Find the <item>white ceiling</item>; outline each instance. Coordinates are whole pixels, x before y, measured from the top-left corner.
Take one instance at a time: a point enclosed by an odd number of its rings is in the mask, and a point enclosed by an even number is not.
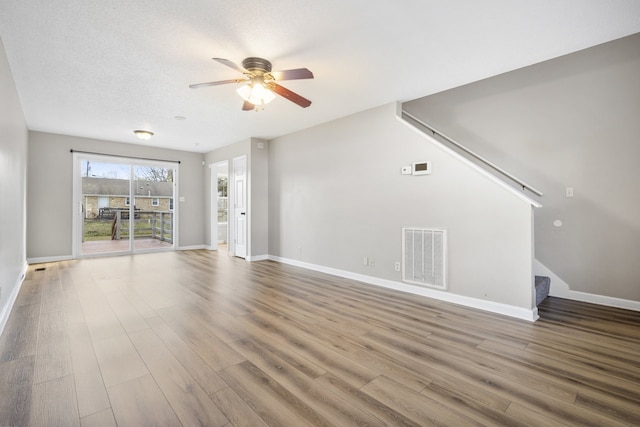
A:
[[[241,2],[228,0],[0,0],[0,32],[28,126],[32,130],[131,143],[141,143],[133,134],[133,129],[149,129],[156,134],[147,144],[190,151],[203,152],[252,137],[269,139],[386,103],[414,99],[632,34],[640,31],[640,0],[631,0],[245,0]],[[189,90],[188,84],[243,77],[232,69],[210,59],[222,56],[237,63],[250,55],[270,59],[275,70],[307,67],[316,75],[314,80],[285,81],[281,84],[314,102],[306,110],[280,97],[259,112],[243,112],[235,84]]]

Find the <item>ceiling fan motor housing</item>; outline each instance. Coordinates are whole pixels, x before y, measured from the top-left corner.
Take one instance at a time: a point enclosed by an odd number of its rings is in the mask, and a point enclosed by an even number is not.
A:
[[[265,59],[256,57],[247,57],[242,62],[242,66],[247,70],[254,73],[261,74],[267,73],[271,72],[272,68],[271,62]]]

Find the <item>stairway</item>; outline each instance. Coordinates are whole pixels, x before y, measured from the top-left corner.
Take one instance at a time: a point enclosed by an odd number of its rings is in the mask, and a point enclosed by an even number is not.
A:
[[[548,296],[550,288],[550,278],[545,276],[535,276],[535,280],[536,302],[536,307]]]

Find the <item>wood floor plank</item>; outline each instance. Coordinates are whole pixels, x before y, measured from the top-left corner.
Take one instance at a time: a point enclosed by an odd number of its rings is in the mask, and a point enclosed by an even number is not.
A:
[[[81,418],[111,407],[110,405],[100,369],[95,354],[92,341],[85,323],[73,323],[67,325],[75,384],[78,400],[78,409]]]
[[[150,328],[149,327],[144,318],[122,293],[118,291],[105,293],[105,298],[126,332],[131,332],[146,329]]]
[[[64,308],[64,293],[59,272],[59,263],[47,263],[43,282],[41,302],[41,309],[42,313],[46,313],[56,311],[62,311]]]
[[[242,317],[257,326],[272,337],[307,359],[342,378],[348,379],[349,382],[356,386],[365,384],[381,374],[373,369],[360,364],[330,348],[326,344],[314,339],[313,335],[307,333],[300,329],[292,328],[290,324],[285,323],[270,315],[261,313],[256,313]]]
[[[237,427],[266,427],[267,425],[263,419],[246,404],[230,386],[211,395],[212,399],[230,421],[230,425]]]
[[[605,394],[599,391],[587,390],[580,390],[576,399],[575,405],[590,410],[597,412],[605,416],[613,418],[631,425],[640,425],[640,408],[638,402],[616,398],[612,398],[610,394]]]
[[[108,387],[108,392],[117,426],[178,426],[182,424],[150,374],[129,381]]]
[[[174,357],[178,360],[209,396],[211,396],[220,390],[229,387],[216,372],[213,368],[206,363],[195,351],[191,349],[187,343],[161,319],[157,316],[148,318],[147,320],[153,330],[163,342]]]
[[[20,306],[14,307],[6,324],[5,329],[0,338],[0,363],[28,356],[35,356],[37,347],[37,339],[40,311],[40,303]]]
[[[234,342],[234,347],[256,366],[292,393],[324,418],[332,425],[384,425],[381,421],[348,402],[340,398],[329,389],[324,387],[272,352],[249,339],[245,339]]]
[[[367,333],[366,338],[390,348],[394,348],[400,352],[419,361],[431,358],[443,361],[468,360],[466,369],[476,369],[483,372],[492,377],[497,376],[526,385],[532,389],[568,402],[573,402],[577,393],[577,388],[556,381],[549,376],[545,376],[532,370],[527,371],[515,368],[504,360],[493,360],[480,352],[464,346],[457,346],[450,343],[445,344],[436,337],[431,337],[424,341],[418,341],[413,337],[400,334],[390,334],[378,332]]]
[[[81,427],[117,427],[113,413],[110,408],[86,416],[80,420],[81,422]]]
[[[222,340],[216,336],[214,332],[209,329],[207,324],[203,319],[196,316],[178,316],[166,317],[165,320],[174,330],[180,330],[182,339],[212,368],[217,371],[245,360],[245,359]]]
[[[41,319],[39,323],[37,352],[34,379],[34,383],[39,383],[66,376],[72,374],[72,367],[71,352],[64,314],[62,311],[50,311],[41,313]]]
[[[17,307],[26,305],[37,304],[41,304],[42,287],[41,283],[30,278],[24,278],[18,297],[16,299],[14,306]]]
[[[317,378],[315,381],[325,386],[338,396],[346,401],[351,402],[359,408],[375,417],[386,425],[397,426],[419,426],[420,424],[413,421],[367,394],[359,389],[354,387],[331,374],[327,373]]]
[[[415,422],[421,425],[461,425],[469,426],[482,424],[473,419],[460,414],[454,410],[431,399],[426,396],[409,389],[383,376],[380,376],[366,385],[361,390]]]
[[[140,357],[137,351],[126,334],[121,335],[96,341],[93,341],[96,357],[101,370],[105,386],[108,387],[126,382],[149,374],[146,366]]]
[[[146,329],[129,333],[132,341],[159,387],[183,425],[223,426],[229,422],[217,406],[213,405],[207,394],[188,373],[176,358],[170,353],[166,347],[153,331],[149,329]]]
[[[69,427],[80,426],[80,421],[77,406],[76,393],[72,374],[48,381],[34,384],[33,389],[30,421],[29,425],[46,427],[57,426],[67,426]]]
[[[573,427],[576,425],[569,421],[566,422],[542,413],[538,411],[534,408],[522,405],[516,402],[512,402],[506,410],[506,414],[530,426],[560,426]]]
[[[332,328],[327,327],[313,331],[306,331],[321,339],[329,346],[364,366],[370,367],[384,375],[416,391],[420,391],[433,381],[433,375],[421,364],[408,357],[403,358],[381,351],[374,351],[370,343],[361,336],[350,336]]]
[[[235,346],[233,342],[232,345],[236,348],[238,341],[243,341],[249,339],[271,354],[281,359],[301,373],[313,379],[325,374],[326,370],[320,366],[314,363],[295,352],[290,351],[285,347],[281,347],[276,343],[272,343],[262,335],[257,334],[255,335],[250,335],[245,339],[236,341]],[[238,351],[242,353],[239,349]]]
[[[32,399],[32,391],[33,377],[35,362],[35,356],[27,356],[25,357],[11,360],[6,362],[0,363],[0,393],[0,425],[5,426],[24,426],[29,425],[30,414]]]
[[[302,426],[327,426],[332,425],[323,418],[296,396],[249,361],[245,361],[227,368],[221,372],[222,377],[230,386],[247,404],[254,411],[269,425],[278,426],[287,426],[291,425]]]

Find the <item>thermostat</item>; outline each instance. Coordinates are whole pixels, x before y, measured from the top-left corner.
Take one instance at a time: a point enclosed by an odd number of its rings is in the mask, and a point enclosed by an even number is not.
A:
[[[431,174],[431,170],[432,170],[430,161],[426,161],[422,162],[416,162],[412,164],[412,174],[415,175],[424,175]]]

